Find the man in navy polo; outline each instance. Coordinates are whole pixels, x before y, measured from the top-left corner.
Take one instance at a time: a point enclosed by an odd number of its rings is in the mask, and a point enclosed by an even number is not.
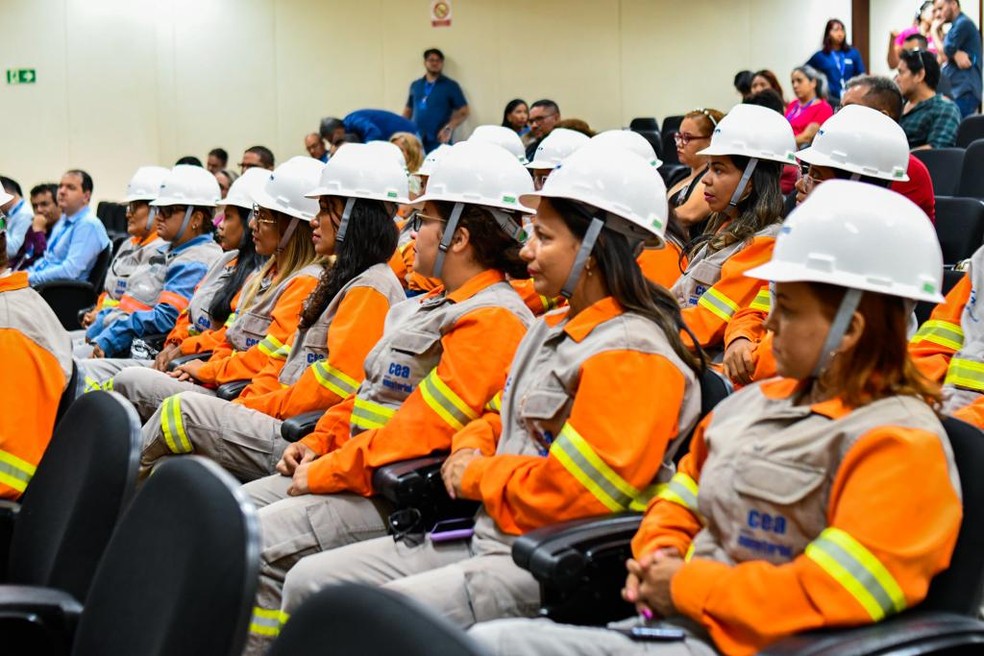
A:
[[[469,113],[467,102],[458,83],[442,74],[444,59],[443,53],[434,47],[424,52],[425,75],[411,83],[407,103],[402,115],[416,123],[425,150],[429,152],[441,144],[450,142],[454,129],[466,119]]]

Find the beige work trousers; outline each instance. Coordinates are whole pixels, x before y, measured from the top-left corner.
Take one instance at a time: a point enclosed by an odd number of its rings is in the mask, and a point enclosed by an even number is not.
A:
[[[148,368],[132,367],[123,370],[113,377],[112,390],[123,395],[134,405],[142,421],[146,421],[153,416],[166,398],[184,392],[192,392],[214,397],[215,391],[190,382],[181,382],[163,372]]]

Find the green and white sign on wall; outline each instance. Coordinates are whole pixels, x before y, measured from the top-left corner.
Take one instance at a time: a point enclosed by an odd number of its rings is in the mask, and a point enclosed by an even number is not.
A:
[[[36,83],[36,69],[7,69],[6,73],[7,85],[32,84]]]

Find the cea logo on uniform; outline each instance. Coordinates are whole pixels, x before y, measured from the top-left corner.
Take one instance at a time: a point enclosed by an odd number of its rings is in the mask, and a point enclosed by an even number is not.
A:
[[[787,519],[781,515],[774,515],[752,509],[747,513],[746,526],[753,531],[743,530],[738,538],[738,542],[741,547],[766,556],[779,556],[792,559],[792,549],[787,545],[769,540],[764,537],[753,537],[750,533],[767,533],[768,537],[785,535],[787,528]]]

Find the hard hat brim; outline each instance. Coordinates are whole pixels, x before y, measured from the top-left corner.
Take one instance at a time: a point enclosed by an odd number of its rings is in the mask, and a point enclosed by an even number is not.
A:
[[[796,158],[801,161],[811,165],[828,167],[870,177],[892,181],[906,182],[910,179],[906,172],[902,177],[893,177],[881,172],[864,171],[848,162],[836,160],[828,155],[820,152],[811,146],[796,153]]]
[[[313,217],[305,216],[296,210],[282,205],[262,188],[253,191],[254,200],[256,204],[267,209],[285,214],[296,219],[308,222],[312,221]]]
[[[665,246],[665,238],[640,224],[625,218],[621,214],[626,210],[607,203],[595,202],[589,203],[583,200],[559,193],[541,190],[520,196],[521,202],[528,203],[534,200],[538,205],[541,198],[555,198],[589,205],[605,212],[608,216],[605,223],[606,227],[632,239],[642,240],[648,247],[661,248]]]
[[[821,271],[801,263],[781,262],[771,261],[746,271],[745,275],[751,278],[775,282],[814,282],[878,293],[937,304],[945,300],[942,294],[927,292],[910,285],[903,286],[893,282],[893,288],[887,287],[861,275],[843,272]]]

